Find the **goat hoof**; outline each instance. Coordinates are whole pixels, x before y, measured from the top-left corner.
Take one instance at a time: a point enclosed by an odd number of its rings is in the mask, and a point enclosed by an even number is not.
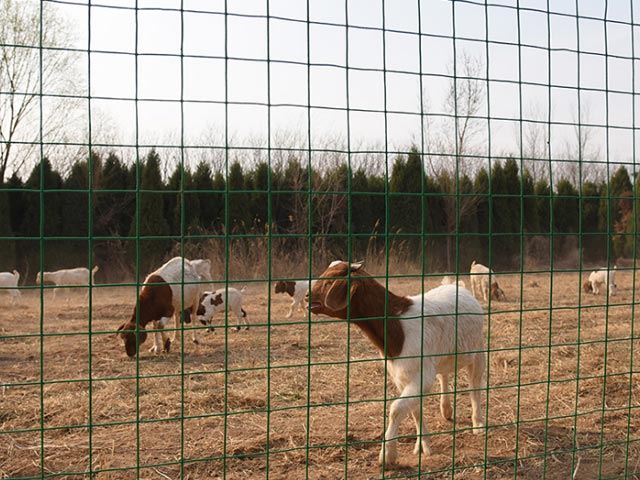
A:
[[[164,343],[164,352],[169,353],[170,351],[171,341],[170,339],[166,339]]]
[[[485,428],[485,425],[481,422],[476,425],[475,424],[472,430],[473,434],[478,435],[483,433]]]
[[[200,342],[198,341],[200,340],[194,339],[193,342],[194,344],[199,345]]]
[[[381,449],[379,456],[379,464],[384,467],[390,467],[396,464],[397,458],[397,452],[395,447],[388,447]]]
[[[421,450],[424,455],[430,456],[431,454],[431,450],[429,446],[428,446],[425,441],[424,443],[417,441],[417,442],[414,448],[413,452],[415,455],[419,455]]]
[[[236,331],[240,331],[241,327],[239,326],[238,325],[235,329]]]

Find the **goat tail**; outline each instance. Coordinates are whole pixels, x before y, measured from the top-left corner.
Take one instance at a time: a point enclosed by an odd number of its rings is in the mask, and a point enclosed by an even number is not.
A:
[[[246,285],[245,285],[240,289],[240,293],[245,293],[246,289]]]
[[[15,277],[19,280],[20,276],[20,273],[16,270],[14,268],[13,272],[12,272]]]
[[[96,273],[99,269],[99,266],[97,265],[95,265],[92,270],[92,273]]]
[[[471,264],[471,268],[472,267],[476,265],[476,263],[475,259],[474,259]]]

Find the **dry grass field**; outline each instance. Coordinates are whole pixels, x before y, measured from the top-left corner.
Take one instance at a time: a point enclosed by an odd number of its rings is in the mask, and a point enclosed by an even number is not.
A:
[[[509,275],[499,278],[509,302],[493,303],[486,324],[488,355],[488,390],[483,396],[488,426],[484,435],[470,433],[470,406],[464,374],[457,381],[455,423],[441,419],[435,393],[424,401],[424,414],[431,438],[432,456],[413,456],[413,423],[407,420],[402,424],[398,467],[383,472],[377,461],[388,404],[398,393],[384,378],[384,369],[374,350],[358,329],[323,318],[312,318],[310,323],[298,311],[292,320],[285,319],[289,298],[270,294],[266,283],[248,283],[244,301],[252,326],[248,331],[222,327],[222,316],[215,333],[201,332],[201,345],[192,344],[188,330],[168,355],[151,355],[149,337],[137,361],[128,359],[113,332],[130,315],[136,290],[131,287],[96,288],[90,316],[84,294],[75,292],[67,302],[63,291],[54,302],[47,291],[41,316],[40,291],[26,291],[14,307],[3,294],[0,299],[0,477],[88,478],[91,468],[95,479],[217,479],[303,479],[451,478],[462,479],[582,479],[640,477],[640,326],[633,327],[634,307],[632,271],[618,271],[618,294],[606,308],[606,297],[582,294],[579,310],[578,273]],[[420,293],[420,278],[390,278],[389,285],[395,293]],[[439,284],[439,276],[425,279],[426,290]]]

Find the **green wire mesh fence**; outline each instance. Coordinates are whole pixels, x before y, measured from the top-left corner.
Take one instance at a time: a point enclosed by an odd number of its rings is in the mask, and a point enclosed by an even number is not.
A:
[[[610,479],[640,477],[640,398],[635,307],[637,221],[636,86],[638,8],[633,1],[552,2],[528,0],[286,1],[0,0],[0,241],[4,250],[0,258],[0,475],[4,478],[489,478]],[[343,304],[320,276],[337,259],[355,264],[337,273]],[[479,409],[472,414],[469,398],[480,397]],[[442,400],[441,384],[450,391],[451,403]],[[172,257],[203,260],[197,267]]]

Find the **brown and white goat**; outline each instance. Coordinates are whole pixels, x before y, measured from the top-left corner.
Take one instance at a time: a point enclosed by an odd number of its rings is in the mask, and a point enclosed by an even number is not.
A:
[[[617,287],[616,278],[617,266],[614,266],[614,268],[610,270],[606,268],[601,268],[591,272],[587,282],[583,286],[586,292],[590,292],[598,296],[603,286],[605,291],[611,296],[616,296]],[[587,289],[587,283],[589,286]]]
[[[293,299],[289,311],[286,317],[291,318],[297,306],[298,308],[306,313],[305,297],[308,290],[308,282],[298,281],[277,281],[275,285],[275,294],[286,293]]]
[[[196,317],[193,312],[197,312],[200,298],[199,276],[189,261],[180,257],[175,257],[147,276],[139,295],[138,305],[134,307],[130,320],[119,327],[119,336],[123,339],[126,353],[130,357],[134,357],[138,351],[138,346],[145,342],[147,336],[146,327],[150,322],[156,331],[154,337],[154,345],[148,350],[154,353],[162,351],[169,352],[171,343],[175,340],[176,332],[183,318],[188,323]],[[173,315],[175,322],[175,329],[170,340],[163,330]],[[193,329],[193,342],[198,344],[197,330]]]
[[[361,265],[335,261],[312,285],[308,299],[311,312],[350,321],[360,328],[377,349],[386,362],[387,371],[401,394],[390,406],[389,421],[379,459],[380,463],[390,465],[397,461],[397,437],[400,422],[409,415],[413,420],[418,434],[414,453],[431,454],[421,413],[422,395],[428,392],[437,377],[442,391],[440,409],[443,417],[451,421],[453,412],[449,393],[449,375],[456,375],[456,369],[466,368],[469,372],[473,430],[479,434],[484,426],[481,404],[485,360],[483,328],[483,309],[469,291],[453,285],[440,286],[422,295],[398,297],[368,275]]]
[[[486,303],[490,295],[492,300],[501,300],[506,301],[506,296],[503,291],[499,286],[494,271],[483,265],[475,262],[475,260],[471,263],[470,276],[472,291],[474,296],[479,299],[481,297]],[[489,279],[491,276],[491,283],[489,286]]]
[[[245,329],[249,329],[250,326],[247,318],[247,314],[242,305],[244,288],[240,290],[230,287],[226,288],[222,288],[212,292],[204,292],[200,300],[200,304],[198,310],[198,314],[200,317],[200,322],[204,325],[211,325],[213,316],[219,312],[227,312],[227,317],[232,311],[236,316],[238,322],[236,328],[239,331],[243,322],[245,325]],[[210,327],[211,332],[214,327]]]

